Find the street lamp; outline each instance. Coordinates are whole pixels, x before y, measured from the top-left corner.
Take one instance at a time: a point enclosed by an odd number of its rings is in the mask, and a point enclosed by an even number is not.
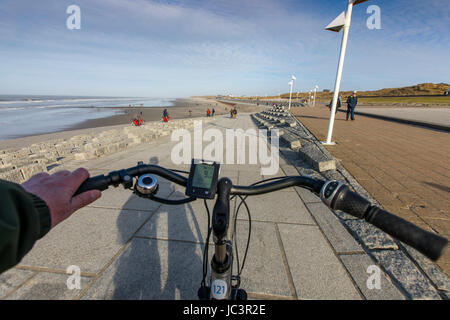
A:
[[[291,103],[292,93],[294,80],[296,80],[296,77],[293,75],[292,74],[291,80],[288,84],[290,85],[290,91],[289,106],[289,111],[291,108]]]
[[[318,85],[315,85],[314,90],[314,102],[313,107],[315,107],[316,98],[316,94],[318,87]]]
[[[351,18],[353,6],[369,0],[348,0],[347,11],[342,13],[324,29],[331,31],[338,32],[343,28],[344,29],[342,39],[339,60],[335,83],[335,85],[332,102],[330,114],[330,119],[328,128],[327,139],[323,144],[328,145],[335,145],[331,140],[335,117],[335,112],[339,93],[343,67],[348,37],[351,22]]]

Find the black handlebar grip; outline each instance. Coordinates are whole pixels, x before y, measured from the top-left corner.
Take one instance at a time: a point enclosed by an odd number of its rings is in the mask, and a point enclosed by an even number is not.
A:
[[[426,256],[435,261],[443,254],[448,243],[447,239],[431,232],[426,231],[407,221],[375,206],[372,206],[370,202],[358,194],[352,191],[344,184],[332,181],[327,186],[326,184],[321,192],[321,198],[330,208],[343,211],[356,217],[367,221],[393,237],[413,247]]]
[[[364,218],[366,211],[370,208],[371,204],[368,200],[364,198],[357,193],[351,191],[347,185],[342,185],[340,189],[336,193],[336,197],[332,198],[331,202],[329,206],[333,209],[342,211],[359,218]]]
[[[373,207],[368,214],[365,219],[370,223],[397,239],[413,247],[429,258],[435,261],[439,259],[439,258],[444,252],[448,243],[447,239],[431,232],[426,231],[407,221],[388,212],[377,207]]]
[[[110,182],[110,178],[108,176],[100,175],[99,176],[93,177],[86,180],[85,180],[75,193],[74,196],[90,190],[98,190],[102,191],[106,190],[109,186]]]

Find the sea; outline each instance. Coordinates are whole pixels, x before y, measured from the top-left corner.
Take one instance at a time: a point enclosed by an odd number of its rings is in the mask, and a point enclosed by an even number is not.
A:
[[[117,114],[122,112],[120,108],[127,107],[169,107],[174,105],[174,99],[162,98],[106,97],[61,96],[28,95],[0,95],[0,140],[4,140],[33,135],[66,130],[76,124],[86,120],[107,117]]]

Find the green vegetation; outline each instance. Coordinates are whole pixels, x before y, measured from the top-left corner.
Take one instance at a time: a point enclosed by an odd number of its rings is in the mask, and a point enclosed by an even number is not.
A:
[[[444,92],[448,89],[450,89],[450,85],[443,83],[438,84],[428,83],[418,84],[418,85],[400,88],[389,88],[372,91],[358,91],[359,103],[369,105],[391,105],[395,104],[422,105],[450,105],[450,96],[443,96]],[[234,99],[279,99],[280,97],[284,99],[289,99],[289,93],[284,93],[279,96],[263,97],[250,96],[240,97],[234,97]],[[316,101],[328,103],[332,98],[332,92],[316,92]],[[352,94],[352,91],[343,91],[339,93],[343,99]],[[298,99],[306,99],[308,96],[308,92],[302,92],[298,94]],[[297,99],[297,92],[293,92],[292,97],[294,101]]]
[[[382,105],[397,104],[415,104],[438,105],[450,105],[450,96],[431,96],[427,97],[376,97],[364,98],[366,97],[359,98],[359,104],[378,104]]]

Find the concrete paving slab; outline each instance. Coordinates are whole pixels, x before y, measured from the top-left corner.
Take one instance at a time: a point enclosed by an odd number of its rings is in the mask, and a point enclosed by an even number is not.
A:
[[[246,171],[240,170],[238,173],[238,184],[244,186],[248,186],[256,182],[263,180],[264,178],[260,173],[259,171]]]
[[[291,223],[316,225],[310,214],[297,194],[293,191],[283,192],[277,192],[261,195],[248,197],[246,201],[251,211],[252,220]],[[239,217],[242,219],[247,219],[245,207],[243,207]],[[237,204],[239,204],[241,200],[237,200]]]
[[[141,198],[133,194],[131,190],[126,190],[121,186],[116,187],[118,188],[111,187],[103,192],[102,193],[102,197],[90,205],[88,207],[99,208],[97,207],[114,208],[119,210],[123,209],[149,211],[153,212],[156,208],[160,206],[158,203],[150,200]],[[174,191],[173,187],[171,191],[167,190],[168,189],[165,185],[164,193],[170,193]]]
[[[405,297],[393,283],[386,276],[380,269],[379,273],[380,277],[379,288],[376,287],[371,279],[368,279],[375,273],[368,267],[374,268],[380,268],[375,263],[367,254],[359,254],[353,255],[340,255],[340,258],[344,264],[353,279],[366,299],[371,300],[404,300]]]
[[[70,275],[54,273],[40,272],[33,277],[11,295],[7,297],[7,300],[70,300],[76,298],[88,284],[91,280],[91,278],[82,276],[80,278],[80,289],[75,288],[70,290],[67,285],[67,281]]]
[[[175,206],[163,205],[138,232],[136,236],[147,237],[157,239],[185,241],[200,243],[206,242],[208,226],[206,210],[202,199],[198,200],[184,205]],[[183,193],[178,192],[170,198],[180,197],[184,197]],[[212,216],[213,201],[207,201]]]
[[[322,203],[322,200],[317,196],[309,190],[299,187],[294,187],[295,190],[305,204],[312,203]]]
[[[202,245],[184,242],[134,238],[127,246],[120,256],[109,266],[84,294],[82,299],[116,299],[123,300],[172,300],[176,299],[187,300],[196,300],[202,277]]]
[[[338,218],[322,203],[308,203],[306,205],[320,227],[333,247],[335,251],[339,253],[352,252],[364,252],[363,248],[355,240],[340,222]]]
[[[299,175],[299,173],[294,166],[293,166],[289,164],[283,164],[285,165],[280,165],[280,168],[283,173],[288,176],[295,176]]]
[[[292,225],[280,224],[279,228],[282,241],[287,257],[287,261],[293,280],[297,294],[299,299],[340,299],[344,300],[351,299],[362,299],[352,282],[348,274],[339,260],[334,254],[331,248],[318,228],[314,226]]]
[[[94,208],[83,208],[71,217],[54,228],[43,238],[37,242],[32,250],[25,257],[19,265],[51,268],[65,271],[68,266],[73,265],[79,266],[82,272],[96,273],[100,271],[152,214],[147,211],[121,210]]]
[[[26,280],[35,274],[35,271],[17,269],[16,267],[5,272],[0,275],[0,300],[9,293]]]
[[[227,169],[224,167],[222,167],[219,174],[219,178],[226,177],[227,177],[231,180],[233,184],[237,184],[238,182],[238,171],[234,171],[229,169]]]
[[[281,251],[278,242],[274,223],[265,223],[252,221],[251,238],[247,258],[242,272],[241,283],[241,287],[247,291],[255,293],[292,297],[289,286],[289,282]],[[240,264],[242,266],[246,246],[248,237],[248,223],[244,221],[238,221],[236,228],[236,236],[235,240],[237,241]],[[235,266],[232,270],[238,270]],[[234,257],[236,260],[236,253]]]

